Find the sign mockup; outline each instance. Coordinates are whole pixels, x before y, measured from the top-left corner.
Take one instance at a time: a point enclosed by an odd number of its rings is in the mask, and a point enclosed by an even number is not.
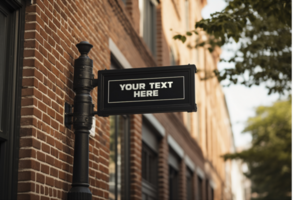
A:
[[[121,114],[156,113],[189,111],[188,112],[196,111],[195,98],[195,87],[194,78],[196,70],[195,65],[183,65],[185,66],[157,67],[132,69],[110,70],[106,70],[98,71],[98,115],[103,116]]]

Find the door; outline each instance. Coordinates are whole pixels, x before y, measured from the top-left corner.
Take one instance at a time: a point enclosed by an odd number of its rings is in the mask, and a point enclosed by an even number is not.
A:
[[[18,156],[19,146],[20,103],[21,85],[21,77],[23,45],[19,40],[24,37],[23,30],[25,20],[24,17],[24,5],[22,0],[1,0],[0,3],[0,195],[1,193],[0,199],[10,200],[11,199],[16,199],[17,195]]]

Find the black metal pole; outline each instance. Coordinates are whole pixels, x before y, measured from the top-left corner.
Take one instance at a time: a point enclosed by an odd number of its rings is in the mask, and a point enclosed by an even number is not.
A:
[[[81,54],[79,58],[75,60],[74,71],[74,76],[73,89],[76,94],[74,101],[73,125],[75,132],[74,160],[73,169],[73,176],[72,187],[68,193],[68,200],[92,200],[92,194],[89,188],[89,180],[88,176],[89,170],[89,131],[92,126],[93,114],[93,110],[92,97],[90,96],[90,92],[94,86],[93,61],[87,55],[90,50],[93,46],[87,42],[80,42],[76,46]]]

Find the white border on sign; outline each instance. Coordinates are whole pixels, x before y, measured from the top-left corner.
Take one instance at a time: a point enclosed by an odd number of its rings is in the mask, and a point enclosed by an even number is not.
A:
[[[173,77],[165,77],[149,78],[132,79],[110,80],[108,82],[108,103],[124,103],[137,102],[154,101],[162,101],[177,100],[181,100],[185,99],[185,91],[184,76],[175,76]],[[166,78],[182,78],[183,80],[183,98],[166,99],[160,99],[148,100],[144,100],[128,101],[122,101],[110,102],[109,98],[110,94],[109,91],[110,93],[110,82],[124,81],[139,80],[156,79],[164,79]]]

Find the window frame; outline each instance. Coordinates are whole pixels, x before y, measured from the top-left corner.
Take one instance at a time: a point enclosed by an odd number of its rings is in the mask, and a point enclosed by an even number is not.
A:
[[[179,170],[177,170],[172,166],[169,163],[168,167],[169,173],[168,172],[169,182],[169,200],[178,200],[179,194]],[[172,176],[172,181],[171,178],[171,174]]]
[[[114,115],[109,117],[114,117],[115,124],[114,141],[118,141],[118,135],[119,127],[118,129],[119,123],[119,117],[122,117],[124,120],[124,135],[125,133],[123,145],[125,145],[122,149],[126,150],[125,151],[124,166],[124,185],[125,186],[121,187],[121,199],[126,200],[130,198],[130,116],[128,115]],[[122,65],[113,53],[111,53],[111,65],[110,69],[113,70],[113,68],[118,69],[122,69],[123,67]],[[117,200],[118,198],[118,188],[119,182],[118,177],[119,175],[118,164],[117,164],[115,166],[115,187],[114,185],[115,199]],[[114,162],[118,163],[118,157],[117,144],[114,144],[114,149],[115,155]]]
[[[140,35],[144,40],[146,44],[153,56],[153,57],[157,57],[156,56],[157,51],[156,46],[157,20],[156,12],[157,10],[156,8],[158,4],[158,0],[139,0],[140,21]]]
[[[150,196],[152,200],[153,199],[158,199],[158,175],[158,171],[159,149],[159,144],[161,139],[164,135],[164,129],[156,119],[146,115],[143,115],[142,120],[142,199],[144,199],[144,194],[146,199],[149,199],[146,197]],[[155,173],[155,181],[154,185],[153,182],[148,180],[143,177],[145,168],[144,167],[144,153],[146,152],[156,156],[156,162],[153,164],[155,165],[155,169],[153,173]]]
[[[130,192],[130,175],[129,177],[130,171],[130,135],[130,123],[129,116],[125,115],[112,115],[114,116],[109,116],[114,118],[115,125],[115,129],[113,134],[114,140],[114,141],[118,141],[119,129],[119,117],[125,118],[124,119],[124,140],[122,145],[126,145],[121,149],[125,150],[124,154],[125,158],[122,161],[124,160],[125,162],[120,164],[124,164],[124,176],[122,175],[125,181],[121,188],[121,199],[125,200],[129,198]],[[114,155],[115,171],[114,190],[115,200],[119,199],[118,196],[119,195],[118,190],[118,185],[123,183],[119,181],[119,168],[118,161],[119,155],[117,147],[118,149],[118,144],[114,143],[114,147],[115,157]]]
[[[198,200],[202,200],[203,199],[202,194],[203,196],[203,184],[202,186],[203,182],[203,179],[201,177],[197,176],[197,182],[198,186],[197,184],[198,188],[197,197]]]
[[[169,146],[168,162],[168,166],[169,174],[168,172],[169,178],[169,200],[178,200],[179,194],[179,180],[180,164],[181,160],[179,156],[173,149],[173,148]],[[170,174],[173,170],[174,173],[177,172],[177,176],[175,180],[173,183],[177,181],[177,185],[175,186],[174,191],[170,191],[174,188],[171,188],[170,175]]]
[[[187,165],[186,168],[186,196],[187,200],[192,200],[193,198],[193,172]]]

